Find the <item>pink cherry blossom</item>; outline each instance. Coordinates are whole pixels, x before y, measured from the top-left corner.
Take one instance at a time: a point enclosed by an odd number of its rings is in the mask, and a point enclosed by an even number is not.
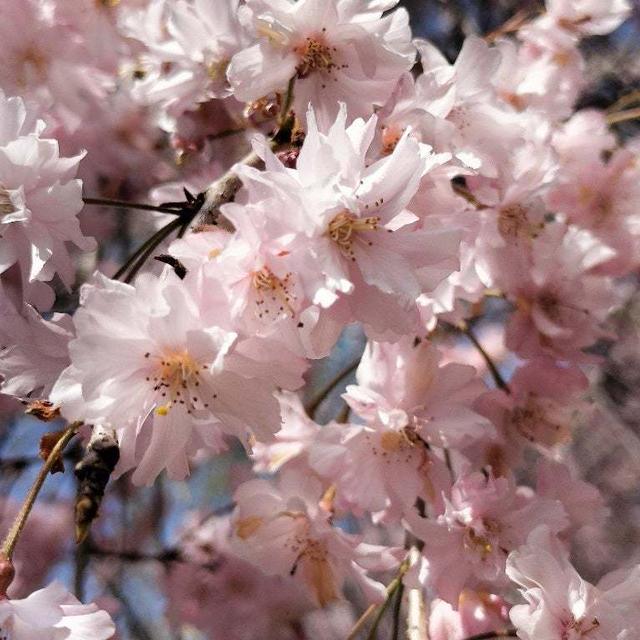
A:
[[[231,95],[231,90],[226,75],[227,67],[233,55],[249,44],[249,40],[238,20],[239,0],[181,0],[177,2],[167,2],[163,0],[153,0],[145,8],[126,12],[122,19],[125,32],[145,44],[149,51],[141,59],[140,67],[144,77],[134,84],[133,95],[145,104],[157,106],[160,110],[160,125],[169,130],[175,129],[175,119],[187,110],[194,110],[198,104],[213,98],[221,98]]]
[[[14,308],[12,303],[0,285],[0,375],[3,379],[0,386],[3,393],[24,397],[32,394],[46,397],[60,374],[69,364],[68,343],[73,336],[73,324],[70,315],[56,313],[47,321],[31,305],[24,305],[23,316]]]
[[[328,515],[318,504],[322,496],[322,487],[316,479],[286,472],[281,478],[280,489],[261,479],[245,483],[236,492],[235,499],[238,506],[233,517],[234,547],[239,556],[251,562],[269,575],[287,576],[299,589],[304,590],[317,605],[324,606],[337,598],[345,580],[350,579],[361,588],[367,600],[378,603],[384,600],[385,591],[384,586],[368,577],[365,571],[389,569],[399,564],[401,556],[398,552],[362,542],[358,537],[344,533],[332,526]]]
[[[461,591],[456,611],[449,603],[442,600],[436,599],[432,601],[429,619],[429,640],[464,640],[471,636],[500,630],[508,626],[508,605],[502,597],[484,592],[477,592],[466,589]]]
[[[626,0],[546,0],[547,13],[563,28],[585,35],[605,34],[614,30],[630,15],[631,9],[630,3]]]
[[[253,448],[254,471],[259,472],[274,472],[293,467],[309,470],[308,456],[310,448],[322,429],[319,425],[309,418],[298,396],[290,392],[282,392],[278,397],[281,409],[282,423],[280,430],[273,437],[272,442],[256,443]]]
[[[428,341],[413,341],[405,339],[395,344],[369,342],[357,371],[357,385],[348,386],[345,398],[353,410],[368,422],[378,421],[389,426],[393,424],[404,427],[431,446],[442,447],[457,446],[492,434],[492,428],[487,420],[474,411],[473,404],[484,390],[484,385],[477,377],[473,367],[456,363],[449,363],[439,367],[440,352]]]
[[[602,640],[622,640],[633,637],[638,623],[638,604],[640,597],[638,586],[639,566],[624,570],[615,571],[607,575],[595,586],[584,580],[570,563],[566,551],[545,524],[532,531],[525,545],[511,553],[507,561],[507,573],[510,579],[518,585],[520,592],[526,603],[514,606],[509,613],[521,640],[576,640],[583,638]]]
[[[599,239],[617,254],[600,269],[615,274],[624,273],[637,266],[640,243],[640,218],[637,213],[640,200],[639,172],[637,164],[637,156],[620,148],[605,162],[599,157],[588,160],[583,156],[566,164],[560,182],[547,196],[548,207],[564,215],[568,221],[590,230]]]
[[[383,519],[387,522],[401,517],[405,510],[411,510],[418,498],[435,505],[439,511],[442,507],[442,492],[450,487],[450,474],[444,462],[434,454],[411,426],[407,424],[407,416],[400,410],[389,412],[383,419],[369,422],[365,425],[346,425],[334,423],[324,426],[311,447],[310,464],[313,469],[328,479],[334,479],[336,490],[335,504],[337,508],[351,511],[359,515],[364,511],[372,512],[376,521]]]
[[[535,240],[533,248],[533,264],[527,276],[523,271],[508,274],[513,283],[506,281],[508,296],[516,303],[516,309],[507,327],[506,345],[523,356],[535,355],[541,352],[575,362],[589,359],[583,350],[592,345],[598,338],[608,335],[602,324],[617,301],[609,278],[592,274],[593,269],[613,256],[613,251],[598,241],[586,231],[557,224],[545,227],[545,232]]]
[[[164,467],[172,478],[182,478],[189,472],[188,456],[203,447],[215,452],[225,448],[223,434],[233,434],[246,442],[250,432],[260,439],[274,432],[280,423],[278,405],[273,395],[275,370],[270,378],[261,377],[268,370],[250,355],[255,346],[238,342],[238,334],[219,325],[224,316],[207,321],[189,291],[170,278],[165,281],[148,276],[139,278],[135,288],[101,277],[83,289],[83,306],[74,316],[77,337],[70,343],[71,366],[63,373],[51,396],[70,420],[78,419],[112,425],[120,436],[122,471],[135,466],[134,481],[149,484]],[[145,442],[143,455],[136,451],[136,442]]]
[[[560,501],[569,516],[571,527],[563,532],[563,536],[568,536],[582,527],[589,526],[599,526],[609,515],[609,509],[605,504],[604,498],[596,486],[582,480],[573,473],[570,467],[566,464],[541,457],[536,467],[536,490],[539,496]]]
[[[377,336],[410,331],[419,322],[415,301],[422,291],[430,291],[457,267],[459,230],[450,228],[423,230],[416,228],[417,216],[405,210],[428,166],[428,160],[416,141],[405,135],[391,154],[367,166],[365,156],[375,130],[375,116],[366,123],[359,119],[345,129],[346,112],[344,107],[327,135],[318,132],[313,112],[309,114],[309,130],[294,169],[287,169],[266,149],[261,150],[267,161],[267,170],[260,172],[243,166],[237,169],[248,188],[250,201],[262,201],[269,211],[266,226],[275,225],[282,235],[294,234],[294,240],[289,240],[296,254],[289,259],[296,264],[301,290],[315,304],[327,308],[341,301],[334,311],[342,314],[341,321],[360,320]]]
[[[185,530],[181,536],[181,554],[185,561],[171,564],[166,577],[167,601],[167,613],[175,628],[188,622],[207,634],[209,638],[240,637],[247,640],[259,640],[265,636],[287,640],[295,640],[294,622],[312,608],[307,597],[287,577],[267,576],[236,556],[231,548],[229,534],[232,526],[228,517],[207,517],[203,514],[189,513],[184,522]]]
[[[400,8],[382,17],[382,12],[395,6],[398,0],[385,0],[373,3],[367,0],[325,2],[321,0],[274,0],[249,0],[242,10],[241,18],[258,42],[233,56],[227,75],[238,100],[255,101],[274,91],[284,94],[290,80],[295,79],[294,108],[301,118],[305,116],[309,102],[313,103],[320,128],[325,131],[335,119],[339,102],[346,103],[350,117],[368,117],[376,104],[381,105],[387,100],[401,74],[413,65],[416,49],[412,46],[406,9]]]
[[[422,552],[422,565],[417,565],[414,571],[422,583],[432,586],[440,598],[452,604],[457,604],[459,592],[464,588],[492,590],[506,585],[505,564],[509,552],[523,544],[530,530],[541,521],[547,522],[553,531],[560,531],[567,526],[567,516],[560,502],[536,497],[525,487],[517,487],[511,478],[498,478],[478,472],[460,477],[452,488],[450,498],[445,500],[446,510],[434,520],[419,517],[416,513],[407,515],[407,523],[413,533],[425,543]]]
[[[0,601],[0,630],[13,640],[54,640],[65,637],[69,640],[108,640],[114,635],[115,627],[109,615],[94,604],[83,605],[58,582],[53,582],[45,588],[34,592],[24,599]]]
[[[80,28],[79,11],[75,12],[77,21],[73,26],[67,19],[69,14],[63,18],[64,10],[56,11],[56,5],[66,3],[55,0],[43,3],[36,0],[26,0],[17,4],[7,0],[3,0],[0,9],[5,18],[0,25],[0,38],[3,43],[3,51],[11,63],[4,65],[0,71],[0,83],[5,91],[33,100],[46,110],[52,119],[60,120],[69,131],[75,130],[81,125],[86,114],[88,96],[103,97],[114,82],[109,73],[115,71],[115,62],[112,51],[110,68],[104,69],[105,61],[96,45],[96,39],[100,37],[104,44],[116,38],[112,26],[97,33],[87,23]]]
[[[514,465],[519,461],[524,447],[533,446],[547,452],[551,449],[570,441],[578,412],[586,413],[588,409],[583,399],[588,387],[588,380],[578,368],[562,366],[546,356],[530,360],[516,370],[509,382],[510,393],[506,394],[502,391],[493,391],[486,394],[476,403],[476,409],[491,420],[497,428],[505,455]]]
[[[70,158],[60,157],[57,141],[40,137],[41,124],[35,123],[29,124],[29,114],[16,99],[10,99],[0,96],[1,110],[8,120],[3,125],[0,149],[0,254],[0,274],[16,263],[19,263],[24,288],[34,281],[49,281],[57,273],[68,288],[74,282],[74,268],[65,243],[72,243],[85,251],[95,247],[93,240],[82,235],[76,215],[82,209],[81,182],[74,178],[82,154]]]

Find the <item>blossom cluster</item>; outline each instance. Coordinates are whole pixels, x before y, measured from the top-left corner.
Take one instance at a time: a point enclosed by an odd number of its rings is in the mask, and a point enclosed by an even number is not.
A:
[[[367,603],[380,604],[390,597],[379,572],[400,576],[407,590],[427,599],[429,638],[448,640],[512,628],[521,640],[631,639],[640,625],[640,565],[614,570],[594,585],[582,578],[568,558],[576,534],[603,521],[609,512],[597,489],[580,478],[570,455],[575,426],[598,417],[588,400],[602,345],[617,340],[610,314],[625,303],[625,279],[640,268],[640,143],[617,139],[603,110],[573,108],[587,81],[580,40],[614,31],[631,12],[627,0],[547,0],[544,13],[490,41],[470,34],[453,64],[429,42],[412,38],[407,11],[391,0],[133,0],[119,3],[83,1],[72,11],[64,0],[5,2],[2,45],[11,62],[0,70],[0,392],[23,400],[46,399],[68,420],[113,431],[120,449],[115,476],[129,473],[134,486],[153,485],[162,473],[175,482],[241,443],[256,475],[235,487],[233,514],[222,520],[189,523],[179,559],[166,576],[171,623],[188,622],[214,637],[234,637],[234,624],[245,624],[243,637],[288,637],[294,619],[339,600],[355,585]],[[15,638],[110,638],[114,623],[95,605],[81,605],[60,584],[54,583],[22,600],[0,600],[0,632]],[[83,191],[108,198],[134,193],[159,202],[157,218],[141,230],[159,241],[142,246],[124,281],[108,251],[115,229],[83,207]],[[307,391],[318,361],[336,353],[345,326],[359,325],[367,343],[340,400],[344,409],[322,425]],[[473,333],[494,305],[503,310],[498,359],[511,362],[509,376],[498,370]],[[446,342],[451,335],[472,339],[483,357],[478,363]],[[229,130],[251,148],[244,160],[230,138]],[[178,185],[187,189],[182,209],[172,201]],[[194,575],[188,564],[222,566]],[[239,181],[235,193],[224,195],[231,180]]]

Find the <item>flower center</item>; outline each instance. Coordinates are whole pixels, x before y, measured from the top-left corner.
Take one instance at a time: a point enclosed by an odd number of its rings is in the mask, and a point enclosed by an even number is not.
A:
[[[465,549],[475,552],[480,552],[483,559],[492,553],[493,549],[491,543],[487,537],[477,533],[474,529],[468,527],[464,538],[463,545]]]
[[[349,212],[342,212],[334,217],[328,224],[327,232],[330,238],[338,247],[344,256],[352,261],[356,260],[353,248],[353,242],[357,236],[357,232],[377,230],[380,218],[375,216],[364,218],[358,218]]]
[[[0,218],[5,217],[3,216],[15,212],[14,206],[11,200],[9,192],[4,187],[0,186]]]
[[[229,59],[225,58],[219,60],[214,60],[210,62],[206,65],[207,75],[213,80],[223,79],[226,82],[225,76],[227,68],[229,64]]]
[[[501,209],[498,214],[498,229],[501,235],[507,239],[532,239],[536,238],[543,227],[543,223],[535,225],[529,221],[526,208],[518,204],[514,204]]]
[[[208,408],[208,403],[203,403],[200,398],[201,372],[207,369],[207,366],[198,362],[184,350],[180,352],[171,352],[153,357],[159,361],[152,374],[146,377],[147,381],[154,382],[153,390],[160,394],[162,404],[157,405],[156,414],[166,416],[171,408],[176,405],[183,405],[189,414],[199,409]],[[148,353],[144,356],[148,359],[152,355]],[[214,393],[213,398],[218,397]]]
[[[524,405],[514,407],[508,414],[508,424],[514,428],[525,438],[531,442],[536,442],[549,447],[562,442],[569,440],[571,426],[568,420],[559,415],[551,401],[544,402],[543,400],[536,398],[534,394],[530,394]]]
[[[332,53],[335,52],[335,47],[330,47],[320,39],[318,38],[306,37],[304,44],[294,47],[294,52],[299,55],[300,61],[296,68],[298,78],[305,78],[314,71],[319,69],[323,69],[330,73],[338,66],[332,60]]]
[[[235,524],[236,534],[240,539],[245,540],[257,532],[264,522],[262,518],[258,516],[250,516],[238,520]]]
[[[404,129],[396,125],[386,125],[382,127],[382,137],[381,141],[382,147],[381,151],[383,155],[390,155],[394,150],[402,136]]]
[[[291,291],[291,273],[287,273],[283,279],[281,279],[274,275],[270,269],[265,266],[261,270],[253,272],[252,277],[252,285],[255,290],[257,295],[256,304],[258,308],[258,317],[262,318],[265,316],[275,318],[281,313],[285,312],[294,318],[295,313],[291,303],[295,297]]]
[[[324,606],[337,598],[335,590],[335,580],[332,569],[327,558],[328,555],[326,546],[322,541],[307,539],[306,544],[297,561],[301,563],[303,572],[307,583],[314,591],[318,602],[320,606]]]
[[[335,590],[335,578],[330,564],[328,560],[328,551],[324,541],[311,538],[308,534],[309,530],[309,520],[302,514],[282,512],[280,516],[288,516],[297,519],[302,518],[298,531],[288,539],[287,545],[293,551],[298,553],[295,561],[290,570],[290,575],[295,575],[296,571],[301,568],[306,582],[315,593],[318,603],[323,606],[337,598]]]
[[[600,626],[599,620],[595,617],[590,620],[586,620],[582,618],[577,620],[572,616],[570,616],[569,620],[564,622],[561,636],[562,640],[577,640],[585,637]]]
[[[537,302],[543,312],[551,319],[555,321],[560,321],[560,303],[556,295],[551,292],[547,291],[539,294]]]

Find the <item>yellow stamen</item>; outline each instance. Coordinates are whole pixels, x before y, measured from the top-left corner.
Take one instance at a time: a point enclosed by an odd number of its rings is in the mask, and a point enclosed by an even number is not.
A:
[[[332,241],[338,246],[344,256],[354,261],[356,260],[352,245],[356,237],[357,232],[364,231],[376,231],[381,218],[374,216],[363,218],[358,218],[349,212],[342,212],[335,216],[328,224],[327,232]]]
[[[250,516],[243,519],[239,519],[235,524],[236,534],[240,539],[245,540],[257,532],[260,527],[262,526],[263,522],[262,518],[255,516]]]

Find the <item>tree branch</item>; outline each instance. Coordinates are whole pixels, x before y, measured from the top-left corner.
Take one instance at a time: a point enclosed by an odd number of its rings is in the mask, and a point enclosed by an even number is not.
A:
[[[225,175],[212,183],[205,191],[205,200],[200,210],[199,226],[203,226],[216,225],[228,231],[233,231],[233,225],[223,217],[220,216],[219,208],[221,205],[232,201],[242,185],[240,178],[232,171],[228,171]],[[258,168],[262,167],[263,163],[261,159],[255,152],[251,152],[239,161],[239,164],[243,164],[248,166]]]
[[[8,558],[11,558],[17,542],[41,488],[47,476],[56,462],[59,462],[60,455],[66,446],[73,437],[81,424],[80,422],[74,422],[68,426],[51,450],[45,462],[37,476],[4,541],[0,552]]]
[[[497,630],[483,633],[467,637],[463,640],[492,640],[497,638],[512,637],[517,637],[517,633],[516,629],[512,628],[507,628],[509,629]]]

